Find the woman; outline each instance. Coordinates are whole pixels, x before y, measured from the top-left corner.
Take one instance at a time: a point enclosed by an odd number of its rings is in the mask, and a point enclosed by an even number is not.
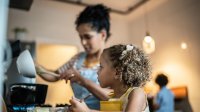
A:
[[[93,6],[89,6],[84,9],[80,14],[76,20],[75,25],[76,23],[76,29],[80,37],[81,43],[85,51],[80,53],[75,56],[69,61],[59,68],[54,72],[48,71],[44,68],[40,66],[36,66],[37,73],[44,79],[48,81],[56,81],[60,79],[66,79],[66,83],[69,79],[71,81],[71,85],[76,98],[82,99],[91,93],[93,93],[93,95],[87,99],[85,101],[88,106],[93,109],[99,109],[99,100],[107,100],[108,98],[109,89],[104,89],[100,87],[97,78],[97,70],[99,66],[99,59],[105,45],[105,43],[108,39],[110,35],[110,23],[109,18],[110,20],[108,9],[102,5],[95,5]],[[60,74],[58,78],[57,74]]]

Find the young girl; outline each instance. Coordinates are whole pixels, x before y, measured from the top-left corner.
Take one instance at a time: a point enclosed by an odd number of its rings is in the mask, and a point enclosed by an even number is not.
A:
[[[100,58],[100,68],[98,72],[98,79],[101,87],[109,87],[113,89],[114,93],[113,98],[118,99],[123,102],[122,103],[122,111],[139,112],[149,112],[147,100],[146,95],[143,89],[142,88],[145,84],[146,82],[150,80],[151,75],[151,68],[148,57],[146,56],[142,50],[137,47],[133,45],[115,45],[111,47],[104,50]],[[85,104],[83,101],[79,101],[75,99],[73,99],[69,101],[72,105],[73,106],[69,109],[73,111],[90,112],[95,110],[90,110]],[[108,99],[112,101],[112,98]]]

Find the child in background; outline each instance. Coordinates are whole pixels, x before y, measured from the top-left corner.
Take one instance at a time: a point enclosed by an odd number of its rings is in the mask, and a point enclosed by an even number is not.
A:
[[[100,85],[100,86],[104,88],[109,87],[114,90],[114,93],[113,98],[118,99],[123,102],[122,103],[122,111],[139,112],[149,112],[148,104],[146,95],[142,87],[144,86],[146,82],[150,80],[151,75],[151,68],[148,57],[146,56],[142,50],[137,47],[133,45],[115,45],[113,46],[108,48],[104,50],[100,58],[100,68],[98,72],[98,78]],[[86,112],[97,111],[95,110],[90,110],[83,101],[79,101],[73,98],[70,102],[72,105],[70,109],[71,111],[76,112]],[[112,100],[112,98],[109,99]]]
[[[174,97],[173,93],[165,86],[168,84],[168,80],[167,76],[161,73],[162,74],[158,74],[155,80],[155,82],[159,85],[160,89],[156,97],[156,101],[154,105],[156,110],[156,112],[174,112]]]

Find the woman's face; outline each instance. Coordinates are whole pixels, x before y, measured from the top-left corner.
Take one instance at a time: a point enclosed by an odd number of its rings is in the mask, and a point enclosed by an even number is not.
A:
[[[91,28],[91,25],[87,23],[83,24],[81,24],[77,27],[77,31],[78,31],[80,37],[81,43],[85,50],[88,54],[92,54],[97,53],[101,48],[102,50],[105,43],[106,33],[103,29],[101,32],[98,32]]]
[[[101,87],[105,88],[107,87],[111,87],[112,89],[112,86],[116,80],[114,77],[116,74],[116,70],[112,67],[111,63],[108,59],[107,55],[104,51],[104,54],[103,52],[100,58],[100,67],[98,73],[98,79]]]

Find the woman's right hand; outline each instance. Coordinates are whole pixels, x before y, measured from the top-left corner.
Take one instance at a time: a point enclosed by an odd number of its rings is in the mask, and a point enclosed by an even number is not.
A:
[[[49,82],[54,82],[59,80],[60,75],[46,69],[40,65],[36,64],[35,68],[36,68],[37,75],[38,75],[43,79]]]

